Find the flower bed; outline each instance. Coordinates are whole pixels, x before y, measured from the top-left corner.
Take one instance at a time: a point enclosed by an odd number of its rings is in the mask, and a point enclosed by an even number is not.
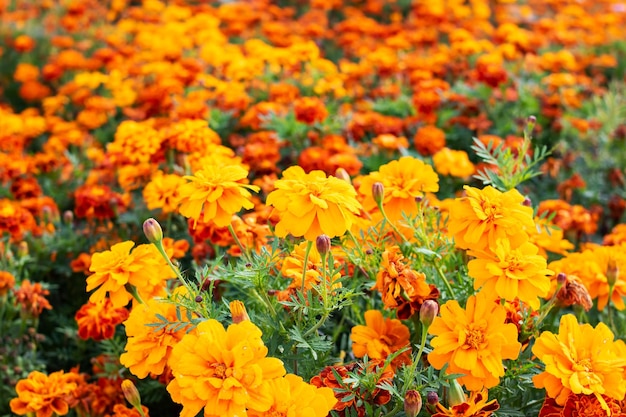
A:
[[[626,159],[626,7],[619,0],[541,1],[266,1],[17,0],[0,2],[0,379],[0,416],[297,416],[626,416],[626,277],[625,175]]]

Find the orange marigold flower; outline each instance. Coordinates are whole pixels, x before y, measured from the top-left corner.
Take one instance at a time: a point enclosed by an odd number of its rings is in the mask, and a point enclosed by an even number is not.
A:
[[[49,295],[49,290],[43,288],[42,283],[37,283],[31,284],[30,280],[22,280],[20,287],[18,289],[14,289],[15,303],[16,305],[20,305],[23,312],[30,317],[36,317],[40,316],[44,309],[52,310],[52,308],[45,296]]]
[[[279,359],[266,357],[268,350],[261,339],[262,333],[251,321],[243,321],[237,324],[232,324],[226,329],[216,320],[210,319],[199,324],[195,333],[186,334],[181,341],[174,346],[168,363],[172,370],[174,378],[166,387],[174,401],[183,405],[180,417],[194,417],[204,408],[204,417],[234,417],[240,415],[246,415],[246,411],[265,412],[271,408],[274,402],[270,380],[282,377],[287,372]]]
[[[7,231],[13,240],[19,240],[27,232],[34,232],[37,228],[36,222],[33,216],[27,209],[22,207],[19,203],[6,199],[0,199],[0,237]]]
[[[0,297],[6,296],[5,295],[9,292],[8,291],[12,289],[15,284],[15,277],[10,272],[6,271],[0,271]]]
[[[356,215],[361,207],[356,198],[356,192],[351,184],[334,177],[328,177],[321,171],[313,171],[307,174],[300,166],[292,166],[283,172],[283,178],[274,182],[275,190],[268,195],[266,204],[273,206],[280,219],[276,226],[275,232],[277,236],[284,237],[289,233],[296,237],[303,237],[309,241],[314,241],[320,234],[325,234],[331,237],[341,236],[351,227]]]
[[[187,153],[202,152],[211,145],[221,145],[221,140],[217,133],[210,128],[206,120],[185,120],[173,124],[166,129],[163,135],[169,146],[181,152]]]
[[[69,404],[73,398],[72,392],[76,389],[77,385],[72,374],[66,374],[62,371],[55,372],[47,375],[37,371],[33,371],[28,376],[28,378],[20,380],[16,386],[16,390],[18,397],[11,400],[9,404],[12,412],[19,415],[31,414],[37,417],[51,417],[54,415],[66,415],[69,411]]]
[[[383,184],[385,192],[383,202],[385,211],[390,221],[403,220],[403,214],[409,216],[417,212],[416,197],[423,197],[426,192],[435,192],[439,191],[438,177],[431,166],[416,158],[406,156],[379,167],[379,171],[372,172],[363,178],[359,187],[359,193],[364,196],[363,205],[366,211],[371,212],[378,207],[372,195],[372,187],[374,183],[379,182]]]
[[[429,333],[435,336],[431,342],[433,350],[427,357],[434,368],[441,369],[447,364],[447,372],[453,374],[465,374],[457,380],[471,391],[476,391],[496,386],[504,374],[503,359],[517,359],[522,345],[517,340],[518,333],[515,324],[505,324],[508,312],[483,290],[482,291],[475,296],[470,296],[467,301],[466,310],[462,309],[456,300],[447,301],[440,309],[440,317],[436,318],[429,328]]]
[[[449,209],[448,234],[453,236],[457,247],[462,249],[485,250],[496,247],[496,239],[509,239],[512,246],[518,246],[528,239],[527,230],[535,227],[532,208],[522,205],[524,198],[517,190],[513,189],[503,193],[492,187],[488,186],[481,190],[473,187],[464,186],[466,197],[456,199]]]
[[[383,252],[382,257],[381,268],[377,275],[375,287],[381,294],[383,302],[386,308],[392,309],[396,309],[396,313],[399,319],[407,319],[412,316],[414,312],[419,311],[421,306],[425,300],[429,299],[436,300],[439,296],[439,291],[434,285],[426,283],[426,278],[423,273],[414,271],[405,263],[404,258],[398,246],[392,246]]]
[[[474,174],[476,170],[475,166],[469,159],[467,152],[460,150],[453,150],[445,147],[433,155],[433,163],[437,172],[442,175],[448,175],[459,178],[466,178]]]
[[[161,146],[162,138],[160,134],[154,129],[152,121],[138,122],[128,120],[120,123],[115,134],[114,141],[107,145],[107,152],[111,157],[113,162],[117,164],[136,164],[149,162],[153,156],[158,152]]]
[[[113,218],[118,214],[126,209],[127,203],[125,198],[118,193],[114,192],[107,185],[92,185],[86,184],[76,189],[74,197],[75,199],[75,213],[78,218],[99,219],[103,220]]]
[[[365,313],[366,326],[358,325],[353,327],[351,333],[352,347],[355,357],[360,358],[366,355],[372,359],[380,359],[384,360],[390,355],[402,349],[407,348],[407,350],[396,357],[391,363],[393,370],[397,369],[401,364],[412,364],[411,355],[410,334],[408,327],[402,324],[400,320],[385,318],[379,310],[370,310]]]
[[[550,289],[550,275],[555,274],[547,268],[547,262],[544,257],[537,255],[538,247],[528,242],[512,249],[509,240],[497,239],[495,247],[488,251],[469,251],[468,254],[477,257],[468,263],[468,273],[474,280],[474,288],[483,290],[491,294],[495,294],[507,301],[514,301],[517,297],[521,301],[530,305],[534,310],[538,310],[540,306],[539,297],[544,297]]]
[[[499,405],[496,399],[488,401],[488,393],[486,389],[482,391],[476,391],[471,393],[469,399],[459,404],[451,406],[447,408],[438,402],[435,407],[436,411],[431,417],[491,417],[495,411],[499,409]]]
[[[116,326],[128,318],[129,312],[125,307],[114,308],[110,299],[105,299],[95,303],[87,302],[79,309],[75,315],[75,319],[78,325],[78,334],[80,338],[86,340],[91,338],[97,341],[113,338],[115,332]]]
[[[407,138],[403,136],[398,136],[391,134],[380,134],[372,139],[372,144],[376,145],[379,149],[391,151],[397,151],[401,149],[407,149],[409,145]]]
[[[578,277],[587,289],[592,299],[597,300],[597,310],[603,310],[607,305],[610,299],[612,306],[619,310],[624,310],[626,306],[623,299],[626,295],[626,274],[618,272],[614,277],[615,281],[612,286],[609,282],[610,266],[617,267],[617,271],[626,271],[626,255],[624,255],[626,244],[616,246],[603,246],[587,249],[579,253],[573,253],[549,264],[551,270]]]
[[[435,154],[446,146],[446,141],[445,132],[437,127],[431,125],[427,125],[418,129],[414,137],[414,144],[417,151],[424,156],[430,156]]]
[[[80,253],[78,257],[70,262],[70,266],[73,272],[77,273],[81,272],[85,274],[85,275],[89,275],[89,270],[91,263],[91,255],[88,253]]]
[[[304,382],[301,377],[291,374],[287,374],[282,378],[278,378],[270,381],[271,390],[273,398],[273,403],[270,409],[264,412],[260,412],[251,410],[246,414],[250,417],[283,416],[293,416],[300,415],[310,417],[326,417],[333,408],[337,401],[331,388],[323,387],[317,387]]]
[[[124,353],[120,357],[120,363],[129,369],[132,374],[142,379],[149,375],[156,376],[163,374],[173,347],[181,340],[188,330],[188,326],[174,329],[165,325],[159,317],[160,316],[171,322],[177,322],[177,307],[171,303],[161,302],[157,300],[150,300],[143,304],[136,304],[124,324],[127,337],[128,337]]]
[[[604,407],[595,395],[575,394],[570,392],[564,405],[560,405],[552,398],[546,396],[538,417],[598,417],[602,416],[621,417],[626,417],[626,407],[622,402],[603,395],[602,398],[608,407]]]
[[[327,116],[328,112],[322,100],[317,97],[303,97],[295,99],[294,103],[294,109],[296,120],[308,124],[312,124],[316,122],[323,122]]]
[[[179,212],[186,217],[198,221],[201,217],[203,222],[213,221],[217,226],[224,227],[228,226],[231,222],[232,215],[238,212],[243,208],[250,209],[254,207],[249,189],[258,193],[259,186],[243,184],[242,181],[246,179],[248,173],[246,169],[239,165],[221,166],[215,166],[209,165],[197,172],[192,176],[184,176],[189,182],[181,186],[179,190],[180,200]]]
[[[125,241],[112,246],[111,250],[93,254],[90,269],[93,274],[87,278],[87,292],[96,289],[91,295],[89,300],[94,303],[102,300],[108,295],[112,302],[114,308],[124,307],[132,300],[132,296],[125,287],[130,284],[136,288],[141,298],[147,300],[164,293],[164,281],[175,276],[155,247],[151,244],[139,245],[131,252],[135,242]]]
[[[604,410],[608,409],[602,394],[617,400],[622,400],[626,394],[626,380],[624,376],[626,369],[626,344],[621,340],[614,341],[614,335],[604,323],[600,323],[594,328],[589,324],[579,324],[575,316],[568,314],[561,317],[558,335],[547,331],[543,332],[535,342],[532,351],[545,365],[545,371],[533,377],[534,385],[538,388],[545,388],[548,396],[555,399],[557,404],[564,405],[570,393],[578,394],[595,395]]]
[[[185,182],[184,178],[175,174],[166,174],[161,171],[157,171],[143,190],[143,197],[148,209],[152,210],[157,209],[161,209],[164,214],[172,213],[176,211],[178,207],[178,203],[180,199],[179,190]]]
[[[585,311],[589,311],[593,305],[592,299],[587,289],[580,279],[573,275],[566,275],[565,281],[556,295],[557,305],[564,307],[568,307],[574,305],[579,305],[583,307]],[[556,287],[556,278],[553,281],[553,287],[552,295]]]

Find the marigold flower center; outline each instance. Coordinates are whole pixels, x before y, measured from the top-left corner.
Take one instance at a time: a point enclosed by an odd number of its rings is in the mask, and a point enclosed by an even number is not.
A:
[[[227,373],[228,369],[225,364],[219,363],[221,364],[212,364],[211,366],[213,369],[213,377],[221,379],[224,379],[228,377]]]
[[[478,217],[485,217],[480,220],[486,220],[490,222],[494,221],[496,218],[500,217],[499,212],[499,207],[496,205],[487,201],[481,201],[482,216]]]
[[[478,349],[483,344],[484,340],[484,333],[479,329],[470,329],[466,331],[466,335],[465,346],[474,349]]]

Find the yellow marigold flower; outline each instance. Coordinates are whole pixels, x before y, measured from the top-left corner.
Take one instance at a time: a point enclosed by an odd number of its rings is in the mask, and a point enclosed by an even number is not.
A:
[[[323,171],[315,170],[307,174],[300,166],[292,166],[283,172],[283,178],[274,182],[275,189],[267,196],[267,205],[273,206],[280,219],[276,226],[275,232],[277,236],[284,237],[289,233],[296,237],[304,236],[307,241],[314,241],[320,235],[325,234],[331,237],[341,236],[352,226],[355,216],[362,206],[356,199],[356,192],[351,184],[334,177],[327,177]]]
[[[282,377],[287,372],[279,359],[266,357],[268,350],[261,339],[262,333],[250,320],[230,325],[226,330],[217,320],[211,319],[198,324],[195,333],[188,334],[173,348],[169,362],[174,378],[167,388],[173,400],[183,406],[180,417],[194,417],[204,408],[204,417],[231,417],[247,415],[246,411],[263,413],[269,410],[275,402],[270,380]]]
[[[266,412],[248,411],[248,417],[261,417],[276,416],[293,417],[297,416],[318,417],[326,417],[337,402],[333,390],[327,387],[323,387],[319,388],[303,381],[301,377],[291,374],[287,374],[282,378],[278,378],[270,381],[271,391],[273,398],[273,403],[270,409]]]
[[[108,295],[112,302],[114,308],[126,306],[133,298],[126,288],[127,283],[134,286],[142,299],[147,300],[155,296],[164,294],[165,280],[174,277],[174,274],[154,246],[150,244],[137,246],[131,253],[134,244],[131,240],[112,245],[111,250],[92,255],[90,270],[93,274],[87,278],[87,292],[96,289],[91,295],[89,300],[94,303],[101,301]]]
[[[444,407],[439,401],[435,406],[436,412],[430,417],[490,417],[499,409],[499,405],[496,399],[489,401],[488,398],[488,394],[487,390],[472,392],[469,398],[465,401],[459,404],[451,405],[448,408]]]
[[[496,386],[504,374],[503,359],[514,359],[518,357],[522,345],[517,340],[517,327],[512,323],[505,324],[507,310],[482,291],[476,295],[468,298],[466,309],[462,309],[456,300],[447,301],[440,309],[440,316],[435,318],[428,331],[435,336],[431,342],[433,350],[427,357],[434,368],[441,369],[447,364],[447,372],[451,374],[465,374],[457,380],[472,392]]]
[[[157,171],[150,181],[145,187],[143,191],[143,197],[148,209],[152,210],[157,209],[161,209],[163,213],[171,213],[177,210],[180,197],[179,192],[180,187],[186,182],[181,176],[174,174],[164,174],[163,171]]]
[[[517,190],[513,189],[503,193],[492,187],[488,186],[481,190],[473,187],[464,186],[466,197],[456,199],[449,209],[448,234],[453,236],[457,247],[462,249],[485,250],[496,247],[496,239],[509,239],[512,246],[517,246],[529,239],[526,230],[535,227],[532,208],[522,205],[524,198]]]
[[[445,147],[433,155],[433,163],[437,172],[442,175],[449,175],[453,177],[464,178],[471,176],[475,173],[475,166],[469,159],[467,152],[460,150],[453,150]]]
[[[539,309],[540,305],[539,297],[544,297],[548,293],[551,283],[550,276],[554,273],[547,268],[547,262],[544,257],[537,255],[538,247],[528,242],[523,244],[516,248],[512,248],[509,240],[498,239],[494,251],[470,251],[469,254],[478,257],[468,262],[468,273],[474,280],[474,288],[483,290],[490,294],[494,294],[508,301],[514,301],[517,297],[521,301],[528,304],[535,310]]]
[[[392,361],[391,365],[394,370],[403,364],[411,364],[410,333],[409,329],[399,320],[395,319],[383,318],[382,313],[378,310],[370,310],[365,313],[366,326],[358,325],[353,327],[351,333],[352,347],[355,357],[360,358],[366,355],[371,359],[379,359],[384,360],[390,355],[404,348],[410,348],[398,356]]]
[[[62,371],[55,372],[47,375],[37,371],[33,371],[28,376],[28,378],[20,380],[15,387],[18,397],[11,400],[9,404],[12,412],[18,415],[32,415],[38,417],[50,417],[53,415],[66,415],[69,410],[69,403],[74,401],[72,393],[78,387],[73,374],[66,374]]]
[[[426,192],[435,192],[439,190],[438,177],[431,166],[416,158],[407,156],[379,167],[379,171],[372,172],[362,179],[359,189],[359,193],[364,196],[363,204],[366,211],[371,212],[377,209],[377,205],[372,194],[372,185],[378,181],[384,185],[384,194],[383,203],[385,212],[391,222],[403,219],[403,214],[409,216],[417,212],[416,197],[423,197]]]
[[[224,166],[214,166],[210,165],[198,171],[192,176],[184,176],[190,182],[181,186],[179,190],[180,200],[179,212],[186,217],[198,221],[201,217],[203,222],[211,221],[219,227],[225,227],[231,224],[232,215],[238,212],[243,208],[250,209],[254,207],[249,189],[258,193],[259,186],[243,184],[248,174],[247,170],[238,165]]]
[[[120,356],[120,363],[129,369],[132,374],[142,379],[149,375],[156,376],[163,374],[172,349],[183,337],[186,333],[188,327],[184,326],[173,331],[172,327],[158,327],[162,324],[156,315],[160,315],[170,322],[177,322],[176,306],[174,304],[157,300],[150,300],[143,304],[135,304],[129,316],[124,323],[126,334],[128,338],[125,348],[125,352]]]
[[[573,275],[579,278],[587,289],[592,299],[597,300],[597,310],[602,310],[607,306],[610,297],[612,307],[623,311],[626,307],[624,300],[626,293],[626,272],[618,273],[612,288],[609,282],[609,271],[611,262],[620,271],[626,271],[626,243],[618,246],[600,246],[585,250],[580,253],[574,253],[549,264],[549,268],[557,273],[562,272],[568,275]]]
[[[594,328],[589,324],[579,324],[574,315],[568,314],[561,317],[558,335],[547,331],[542,333],[533,345],[532,352],[546,365],[545,371],[533,378],[534,385],[539,388],[545,388],[549,397],[554,398],[557,404],[564,405],[570,393],[578,394],[595,395],[600,403],[606,408],[606,403],[602,395],[619,400],[623,399],[626,394],[626,380],[624,376],[626,368],[626,344],[621,340],[614,341],[614,335],[605,324],[600,323]]]

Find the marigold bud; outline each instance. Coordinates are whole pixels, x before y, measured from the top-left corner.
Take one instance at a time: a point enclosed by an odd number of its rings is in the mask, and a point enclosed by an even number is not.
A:
[[[432,300],[425,300],[423,304],[421,305],[420,309],[419,318],[421,323],[427,328],[431,325],[438,313],[439,306],[436,301]]]
[[[536,122],[536,117],[532,115],[528,117],[526,123],[526,131],[528,135],[531,135],[533,132]]]
[[[163,238],[163,232],[161,227],[159,223],[153,218],[148,218],[143,224],[143,230],[145,235],[150,243],[156,243],[160,242]]]
[[[71,210],[67,210],[63,213],[63,217],[64,223],[68,224],[72,224],[74,220],[74,214]]]
[[[375,182],[372,186],[372,195],[374,200],[377,204],[381,204],[383,200],[384,196],[384,185],[380,182]]]
[[[419,392],[415,390],[410,390],[406,392],[404,400],[404,408],[405,414],[409,417],[416,417],[419,413],[422,407],[422,400],[421,396]]]
[[[523,199],[522,205],[528,207],[532,207],[532,200],[527,196]]]
[[[567,276],[565,273],[561,272],[559,273],[558,273],[556,277],[556,281],[558,285],[562,285],[566,282],[567,278]]]
[[[121,384],[122,391],[124,396],[129,403],[134,407],[141,410],[141,398],[139,393],[136,387],[132,381],[126,378]]]
[[[619,268],[615,259],[611,258],[608,262],[606,273],[607,283],[611,286],[615,285],[619,277]]]
[[[245,321],[249,321],[250,319],[248,315],[247,311],[243,302],[238,300],[233,300],[235,301],[230,302],[229,306],[232,318],[233,323],[236,324]]]
[[[436,391],[429,391],[427,394],[427,400],[428,404],[433,405],[437,405],[435,404],[439,403],[439,397]]]
[[[317,250],[322,257],[324,256],[330,251],[331,247],[331,241],[330,239],[327,235],[324,234],[320,235],[316,238],[316,246]]]
[[[27,242],[25,241],[21,241],[18,245],[18,252],[17,250],[18,257],[22,258],[28,256],[29,252],[29,247]]]
[[[450,387],[448,393],[448,402],[450,407],[461,404],[467,401],[466,396],[461,386],[458,381],[455,379],[450,382]]]
[[[334,176],[339,179],[343,180],[349,183],[351,183],[351,179],[349,174],[348,173],[344,168],[340,167],[335,171],[335,175]]]

